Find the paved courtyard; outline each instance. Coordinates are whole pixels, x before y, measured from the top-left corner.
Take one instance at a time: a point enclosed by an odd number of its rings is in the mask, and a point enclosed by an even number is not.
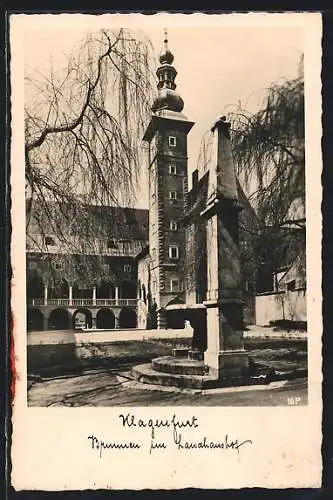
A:
[[[28,398],[30,406],[157,406],[175,406],[179,405],[190,406],[278,406],[292,404],[307,404],[307,378],[300,378],[289,381],[279,381],[266,385],[238,388],[214,389],[200,392],[180,390],[164,387],[140,384],[127,378],[128,373],[114,370],[96,370],[69,377],[52,379],[33,383],[30,388]]]
[[[213,389],[202,391],[191,391],[138,383],[130,375],[131,364],[121,363],[117,366],[102,368],[86,369],[79,373],[43,378],[35,375],[28,378],[28,405],[33,406],[174,406],[180,405],[193,406],[275,406],[299,404],[307,404],[307,380],[306,376],[307,362],[306,342],[284,341],[271,341],[263,340],[248,342],[247,348],[251,356],[255,361],[274,368],[279,372],[287,374],[287,379],[275,381],[270,384],[246,387]]]

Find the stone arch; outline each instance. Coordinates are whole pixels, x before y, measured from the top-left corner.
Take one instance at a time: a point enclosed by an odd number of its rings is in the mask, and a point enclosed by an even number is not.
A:
[[[90,310],[85,308],[78,308],[73,314],[73,318],[72,325],[73,323],[73,328],[83,327],[84,328],[92,328],[92,314]]]
[[[185,304],[185,302],[177,296],[175,297],[171,300],[168,303],[166,307],[169,305],[180,304]]]
[[[166,310],[167,326],[168,328],[177,329],[181,329],[185,328],[185,317],[184,310],[180,309],[178,310]],[[184,304],[184,301],[182,300],[177,296],[170,300],[167,306],[169,305]]]
[[[115,316],[112,310],[108,308],[102,308],[98,310],[96,317],[96,328],[105,329],[114,329],[115,327]]]
[[[137,326],[137,314],[135,310],[131,308],[127,307],[126,307],[122,309],[121,310],[119,314],[119,328],[136,328]]]
[[[44,316],[42,312],[37,308],[28,308],[27,311],[27,330],[30,331],[39,331],[44,330]]]
[[[71,322],[71,315],[68,310],[61,308],[57,308],[52,310],[48,318],[48,329],[55,330],[66,330],[70,328]]]

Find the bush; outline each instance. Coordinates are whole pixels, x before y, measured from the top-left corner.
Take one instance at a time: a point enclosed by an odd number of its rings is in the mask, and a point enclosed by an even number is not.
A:
[[[307,322],[305,321],[295,321],[291,320],[281,319],[282,320],[278,320],[270,321],[270,323],[269,323],[271,327],[275,327],[277,329],[288,330],[286,331],[293,330],[297,330],[306,331],[307,329]]]

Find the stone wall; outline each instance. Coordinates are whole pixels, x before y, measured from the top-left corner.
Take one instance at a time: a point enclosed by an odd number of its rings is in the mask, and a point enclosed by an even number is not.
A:
[[[88,367],[111,366],[121,363],[146,362],[155,357],[172,354],[172,346],[185,341],[190,344],[192,337],[192,329],[181,329],[179,330],[128,330],[108,331],[99,330],[79,332],[67,331],[39,332],[28,332],[27,344],[28,373],[61,374],[78,371]]]
[[[263,326],[269,325],[270,321],[282,320],[301,321],[306,321],[307,317],[306,310],[307,312],[306,299],[306,290],[295,290],[297,291],[277,292],[275,293],[263,294],[256,296],[256,324]]]

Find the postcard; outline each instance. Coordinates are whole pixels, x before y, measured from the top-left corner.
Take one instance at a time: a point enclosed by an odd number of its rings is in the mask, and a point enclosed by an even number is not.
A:
[[[320,13],[179,14],[14,14],[10,15],[11,149],[12,238],[11,242],[13,339],[12,344],[12,485],[16,490],[159,489],[207,488],[208,489],[321,487],[322,338],[321,296],[321,17]]]

